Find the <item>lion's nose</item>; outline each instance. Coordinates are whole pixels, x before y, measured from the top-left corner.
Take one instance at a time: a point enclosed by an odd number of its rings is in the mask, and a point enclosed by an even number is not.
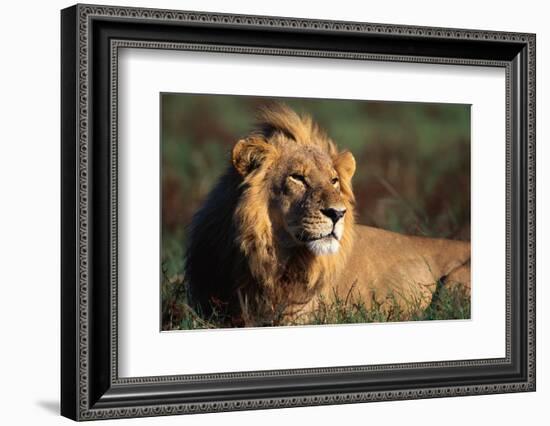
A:
[[[321,209],[321,211],[325,216],[329,217],[332,221],[334,223],[338,222],[345,214],[346,213],[346,209],[325,208],[327,209]]]

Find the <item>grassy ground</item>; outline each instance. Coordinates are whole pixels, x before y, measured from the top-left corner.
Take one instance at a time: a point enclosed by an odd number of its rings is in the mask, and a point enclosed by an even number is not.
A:
[[[355,300],[344,300],[335,296],[328,300],[319,299],[318,309],[309,316],[300,318],[290,325],[314,325],[389,322],[431,320],[470,319],[470,297],[466,290],[460,286],[446,287],[439,282],[430,306],[426,310],[421,310],[412,305],[406,311],[399,308],[397,304],[384,307],[373,305],[369,310],[362,302]],[[162,330],[180,330],[214,328],[220,328],[227,327],[214,315],[209,318],[201,318],[187,303],[185,282],[182,274],[169,275],[168,271],[170,268],[166,263],[163,267],[162,298]]]

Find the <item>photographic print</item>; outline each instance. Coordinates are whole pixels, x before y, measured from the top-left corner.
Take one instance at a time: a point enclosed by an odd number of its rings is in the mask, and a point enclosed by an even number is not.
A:
[[[346,324],[355,323],[470,319],[470,105],[296,98],[267,98],[246,96],[164,93],[160,95],[161,131],[161,330],[177,330],[246,327]]]

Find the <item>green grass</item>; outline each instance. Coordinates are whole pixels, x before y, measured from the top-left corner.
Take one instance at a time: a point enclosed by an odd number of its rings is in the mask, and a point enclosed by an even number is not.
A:
[[[470,297],[466,289],[458,285],[447,287],[438,282],[431,304],[427,309],[421,310],[414,301],[407,309],[401,309],[397,303],[387,303],[383,306],[373,301],[369,310],[363,302],[349,297],[342,299],[335,294],[328,299],[318,298],[318,308],[309,315],[296,318],[293,322],[284,325],[319,325],[387,322],[463,319],[470,319]],[[204,318],[197,314],[188,303],[186,284],[182,273],[173,273],[169,276],[168,271],[174,271],[174,263],[180,264],[180,259],[167,257],[163,263],[163,281],[161,286],[162,298],[162,330],[183,330],[217,328],[227,327],[222,318],[214,312],[209,318]],[[175,249],[174,253],[180,253],[180,249]]]

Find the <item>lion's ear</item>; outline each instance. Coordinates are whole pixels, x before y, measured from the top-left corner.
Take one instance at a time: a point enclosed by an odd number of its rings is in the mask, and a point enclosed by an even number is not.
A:
[[[335,168],[339,174],[343,179],[350,180],[355,172],[356,167],[356,163],[354,158],[350,151],[344,151],[339,153],[336,158],[334,162],[335,164]]]
[[[236,170],[243,176],[245,176],[258,167],[268,158],[274,153],[275,149],[274,147],[261,138],[255,137],[251,137],[239,140],[232,150],[232,162]]]

